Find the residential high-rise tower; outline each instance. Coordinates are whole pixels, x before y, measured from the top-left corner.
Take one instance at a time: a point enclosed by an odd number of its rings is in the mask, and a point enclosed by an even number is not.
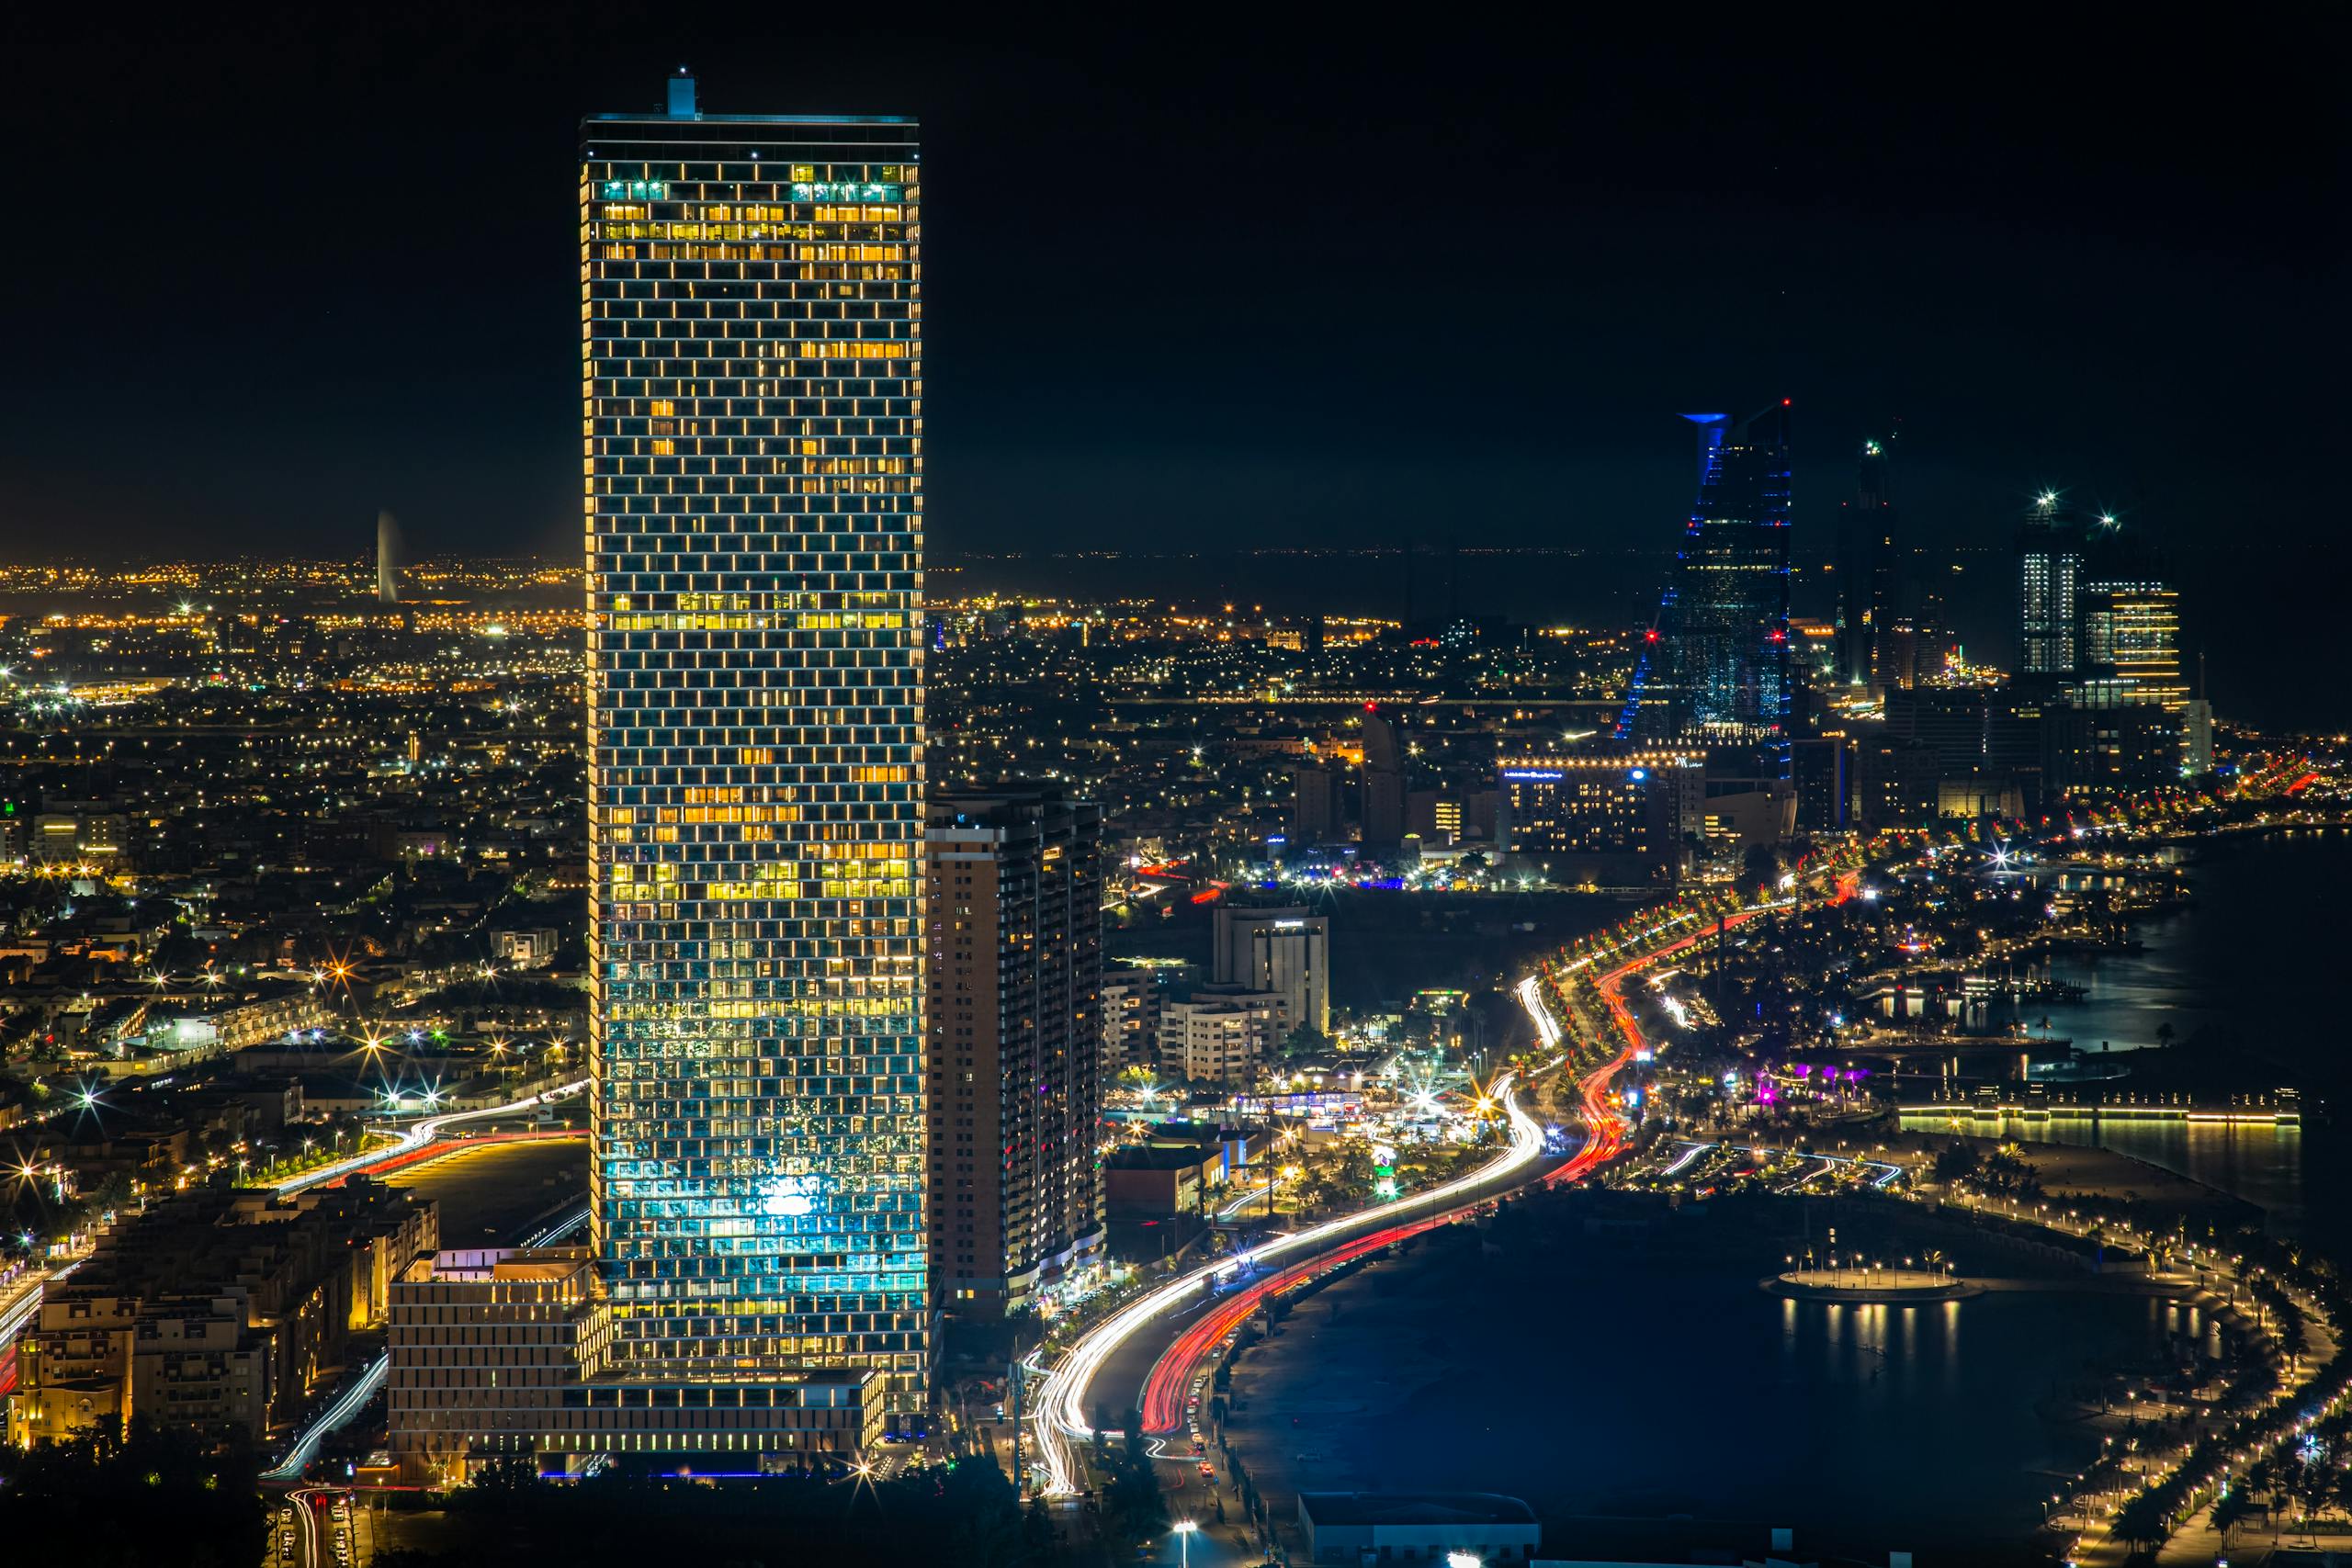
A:
[[[1102,1076],[1101,928],[1102,900],[1100,807],[1043,787],[934,793],[929,803],[927,873],[931,1266],[940,1306],[960,1314],[992,1317],[1028,1307],[1040,1289],[1096,1259],[1105,1238],[1098,1139]]]

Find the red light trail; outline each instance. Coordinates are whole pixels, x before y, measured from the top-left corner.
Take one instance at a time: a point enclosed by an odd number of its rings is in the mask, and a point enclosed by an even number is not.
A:
[[[1269,1298],[1295,1289],[1326,1270],[1365,1254],[1445,1224],[1478,1206],[1471,1203],[1381,1229],[1254,1282],[1218,1303],[1173,1341],[1147,1376],[1139,1407],[1146,1433],[1164,1435],[1184,1430],[1188,1393],[1193,1378],[1216,1347]],[[1625,1043],[1619,1053],[1580,1080],[1578,1089],[1588,1136],[1575,1156],[1543,1179],[1543,1186],[1558,1186],[1579,1180],[1623,1151],[1628,1129],[1608,1100],[1611,1083],[1645,1043],[1621,991],[1625,978],[1660,959],[1706,940],[1713,931],[1702,931],[1677,941],[1607,973],[1596,984]],[[1729,916],[1724,924],[1736,926],[1761,910]],[[1851,896],[1851,879],[1841,882],[1839,899]]]

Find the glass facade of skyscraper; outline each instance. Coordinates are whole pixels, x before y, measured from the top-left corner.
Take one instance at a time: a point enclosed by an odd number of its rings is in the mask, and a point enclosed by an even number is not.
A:
[[[1701,428],[1700,487],[1678,561],[1666,621],[1670,646],[1676,736],[1688,740],[1777,743],[1787,736],[1791,693],[1788,667],[1790,469],[1782,407],[1736,423],[1722,415],[1689,415]]]
[[[922,836],[921,192],[916,125],[895,118],[701,116],[683,78],[666,113],[583,121],[579,175],[582,404],[590,673],[594,1250],[613,1322],[603,1377],[750,1383],[816,1368],[881,1372],[897,1408],[920,1404],[927,1367],[923,1058],[920,1019]]]

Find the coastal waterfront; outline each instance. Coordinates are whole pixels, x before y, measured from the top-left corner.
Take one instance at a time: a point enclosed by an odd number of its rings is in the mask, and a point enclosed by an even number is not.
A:
[[[2339,968],[2335,892],[2352,873],[2352,831],[2309,829],[2199,848],[2190,863],[2191,906],[2134,925],[2140,951],[2094,956],[2064,953],[2051,961],[2052,978],[2082,988],[2080,1000],[2027,1004],[2015,1016],[2096,1056],[2103,1043],[2123,1055],[2157,1044],[2165,1024],[2190,1055],[2227,1055],[2248,1093],[2290,1084],[2302,1088],[2311,1114],[2301,1126],[2233,1125],[2124,1119],[2027,1123],[1971,1121],[1972,1134],[2108,1147],[2185,1176],[2261,1207],[2273,1235],[2311,1240],[2334,1258],[2352,1256],[2352,1220],[2308,1199],[2351,1172],[2331,1113],[2352,1097],[2352,1066],[2335,1046],[2330,1003]],[[1905,1117],[1905,1130],[1935,1131],[1950,1125],[1941,1118]],[[2129,1075],[2104,1087],[2129,1093]]]

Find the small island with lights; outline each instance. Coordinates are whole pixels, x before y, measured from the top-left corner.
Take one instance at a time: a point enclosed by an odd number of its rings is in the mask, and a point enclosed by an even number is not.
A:
[[[1804,1263],[1759,1280],[1759,1288],[1771,1294],[1797,1300],[1858,1304],[1912,1304],[1961,1300],[1982,1294],[1986,1287],[1956,1276],[1949,1261],[1924,1268],[1911,1258],[1896,1259],[1833,1257],[1825,1261]]]

